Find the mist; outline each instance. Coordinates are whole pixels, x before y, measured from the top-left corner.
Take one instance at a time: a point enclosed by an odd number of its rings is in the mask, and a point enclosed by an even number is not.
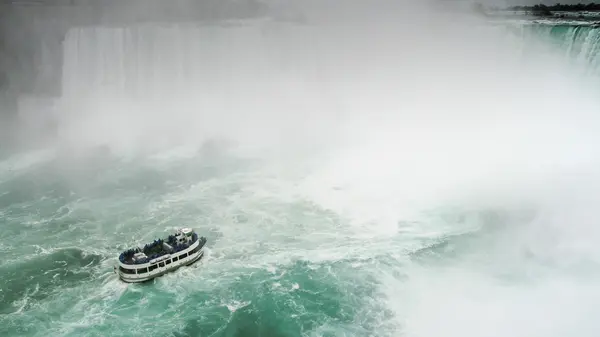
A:
[[[474,244],[487,258],[460,255],[449,269],[407,262],[409,276],[405,284],[391,272],[383,271],[382,288],[407,336],[429,336],[440,331],[449,336],[539,336],[568,331],[587,336],[598,330],[588,314],[597,303],[599,291],[577,276],[583,260],[600,263],[600,251],[594,244],[600,237],[591,209],[600,199],[598,193],[599,96],[589,88],[592,81],[542,43],[524,46],[519,37],[470,13],[467,3],[435,1],[269,1],[241,9],[231,2],[217,10],[213,2],[198,10],[194,2],[179,2],[168,20],[160,15],[170,7],[153,7],[132,3],[117,10],[83,7],[87,13],[64,25],[61,46],[60,81],[56,83],[50,127],[38,127],[35,137],[44,139],[43,145],[75,157],[102,147],[118,158],[144,157],[176,148],[198,149],[212,140],[225,140],[240,155],[262,158],[274,172],[282,166],[310,166],[293,192],[347,218],[367,237],[387,237],[399,233],[399,221],[420,219],[419,211],[450,205],[465,209],[534,210],[534,219],[526,223],[509,223],[499,236]],[[501,268],[518,267],[540,274],[542,285],[503,287],[487,271],[485,264]],[[220,13],[217,21],[208,14],[200,20],[178,16],[192,11]],[[22,124],[13,130],[25,140],[31,133],[31,124]],[[473,320],[496,328],[472,329]],[[20,33],[9,28],[4,34],[14,38]],[[42,113],[31,107],[34,122]],[[552,317],[553,330],[542,324]],[[538,261],[551,262],[547,270]],[[119,20],[107,14],[119,12]]]
[[[452,150],[464,152],[469,144],[486,142],[480,136],[484,127],[492,129],[517,127],[531,135],[533,128],[564,127],[565,108],[573,104],[573,83],[562,80],[570,73],[556,73],[559,64],[538,60],[525,64],[498,33],[483,27],[478,31],[471,28],[477,19],[453,12],[437,3],[347,2],[343,6],[330,2],[269,4],[282,12],[289,7],[304,17],[305,22],[275,22],[268,17],[234,23],[227,27],[189,23],[170,23],[71,28],[65,35],[61,98],[57,105],[59,138],[71,145],[106,144],[115,149],[151,150],[155,147],[202,141],[211,137],[227,137],[247,145],[286,147],[289,143],[300,144],[351,141],[370,131],[381,134],[383,127],[398,135],[414,132],[430,142],[463,141]],[[486,136],[488,140],[507,149],[507,138]],[[554,149],[559,140],[538,141],[536,146]],[[584,107],[577,114],[590,116],[583,102]],[[591,127],[590,120],[576,127]],[[554,131],[548,130],[545,136],[556,137]],[[579,123],[570,115],[568,123]],[[551,67],[554,74],[545,71]]]

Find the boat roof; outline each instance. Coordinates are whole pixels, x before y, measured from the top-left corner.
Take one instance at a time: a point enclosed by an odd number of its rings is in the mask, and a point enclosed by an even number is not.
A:
[[[179,233],[180,232],[184,234],[188,234],[194,231],[192,230],[194,229],[187,227],[179,229]]]

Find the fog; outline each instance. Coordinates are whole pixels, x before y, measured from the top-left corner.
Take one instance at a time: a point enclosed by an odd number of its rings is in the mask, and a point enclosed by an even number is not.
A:
[[[39,111],[30,103],[28,122],[15,129],[22,139],[44,139],[44,145],[54,144],[76,156],[102,145],[118,156],[144,155],[180,146],[197,147],[209,139],[225,139],[246,154],[261,156],[268,154],[292,156],[308,153],[320,154],[320,170],[339,185],[361,181],[366,186],[383,186],[393,179],[402,191],[390,187],[389,193],[408,196],[475,195],[477,200],[483,200],[482,189],[496,198],[514,198],[517,186],[523,199],[529,193],[544,195],[568,178],[594,169],[599,155],[595,149],[598,99],[587,80],[543,45],[526,44],[500,27],[489,25],[469,12],[467,2],[407,1],[274,1],[242,7],[179,2],[163,20],[164,4],[140,8],[135,1],[119,5],[63,7],[79,15],[64,21],[59,82],[50,85],[56,93],[50,107],[38,102]],[[206,9],[219,13],[219,20],[206,20]],[[39,127],[49,113],[53,127]],[[51,21],[52,10],[48,9],[43,22]],[[9,29],[4,34],[17,36],[20,32]],[[39,58],[41,70],[49,56]],[[119,13],[119,20],[105,13]],[[22,12],[22,24],[28,17]]]
[[[543,45],[524,45],[520,38],[471,14],[462,2],[406,1],[272,1],[251,15],[222,15],[220,21],[156,20],[165,9],[142,9],[151,19],[127,21],[141,6],[121,7],[119,23],[79,18],[63,29],[60,82],[52,83],[60,93],[53,98],[54,128],[40,128],[35,137],[46,139],[44,145],[69,149],[74,156],[103,145],[119,157],[143,156],[177,147],[199,147],[208,140],[223,139],[232,143],[242,155],[271,158],[313,156],[319,159],[312,174],[303,181],[302,191],[323,206],[362,221],[378,220],[384,231],[396,227],[398,215],[411,205],[460,204],[465,207],[535,207],[547,219],[515,231],[491,245],[492,265],[507,254],[515,253],[513,264],[525,263],[519,249],[534,251],[534,255],[562,266],[585,259],[597,264],[600,250],[592,244],[599,234],[596,223],[587,216],[597,200],[599,98],[590,88],[590,79],[583,77]],[[399,281],[391,278],[387,292],[400,318],[411,319],[409,336],[426,336],[438,332],[432,327],[443,326],[446,335],[499,336],[500,331],[518,336],[539,336],[547,316],[556,319],[556,332],[579,325],[581,335],[592,335],[594,323],[585,316],[597,297],[597,288],[572,289],[583,283],[561,276],[530,293],[521,289],[513,291],[494,284],[467,260],[455,271],[419,270],[409,282],[410,290],[397,291]],[[477,289],[500,311],[522,310],[495,321],[480,313],[499,315],[481,300],[464,298],[475,295],[461,281]],[[510,328],[475,333],[466,326],[482,320],[492,325]],[[575,292],[554,302],[546,298],[563,288]],[[581,310],[561,321],[555,303],[565,310]],[[455,292],[452,296],[435,278],[449,279]],[[177,2],[179,14],[192,10],[192,3]],[[31,126],[21,125],[15,130],[26,140]],[[15,38],[20,32],[4,26],[6,36]],[[443,299],[456,306],[443,305],[436,311],[430,310]],[[520,315],[530,318],[534,323],[522,322]],[[464,319],[451,322],[450,316]]]
[[[364,151],[349,167],[376,167],[415,182],[415,173],[434,187],[455,182],[499,180],[519,176],[537,180],[564,169],[573,169],[597,160],[594,148],[597,100],[585,83],[559,59],[553,59],[544,48],[523,57],[520,42],[501,29],[490,27],[460,8],[436,2],[350,1],[341,5],[335,1],[307,2],[284,2],[268,4],[277,15],[230,21],[225,25],[204,25],[188,22],[71,28],[65,35],[61,98],[57,102],[58,140],[73,147],[107,145],[116,153],[145,153],[181,145],[199,145],[208,138],[225,138],[248,150],[260,151],[329,150],[339,154],[342,148]],[[280,20],[284,13],[302,18],[291,22]],[[382,168],[370,163],[381,162]]]

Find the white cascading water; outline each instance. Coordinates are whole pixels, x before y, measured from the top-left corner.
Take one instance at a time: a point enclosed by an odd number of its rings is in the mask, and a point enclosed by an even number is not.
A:
[[[129,27],[87,27],[71,29],[65,39],[65,53],[62,106],[64,117],[62,124],[63,137],[96,143],[108,142],[119,148],[117,144],[146,142],[150,148],[158,145],[156,139],[167,138],[170,145],[201,141],[212,136],[235,136],[238,140],[259,142],[260,138],[294,133],[297,126],[305,123],[307,117],[320,113],[310,105],[320,93],[312,87],[314,82],[327,75],[318,66],[319,60],[314,59],[315,40],[308,38],[298,41],[298,36],[291,42],[286,40],[285,30],[293,31],[298,29],[291,25],[283,25],[283,33],[268,26],[209,26],[194,24],[148,24]],[[327,122],[324,117],[319,125],[313,125],[315,134]],[[272,123],[273,127],[256,133],[251,128],[264,128]],[[251,113],[245,108],[250,104],[254,107]]]

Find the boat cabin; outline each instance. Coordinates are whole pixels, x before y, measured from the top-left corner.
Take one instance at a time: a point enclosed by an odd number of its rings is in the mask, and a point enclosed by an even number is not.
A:
[[[175,237],[177,244],[190,244],[193,239],[193,232],[191,228],[184,228],[177,230]]]

